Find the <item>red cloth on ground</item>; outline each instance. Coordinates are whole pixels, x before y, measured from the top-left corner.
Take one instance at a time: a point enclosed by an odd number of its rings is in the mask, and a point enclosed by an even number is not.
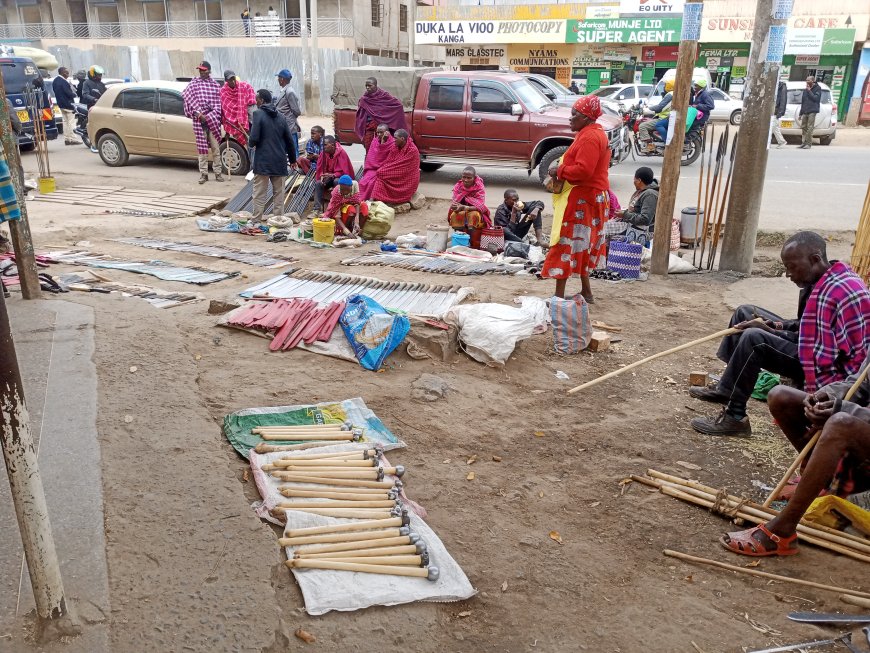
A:
[[[370,193],[373,187],[377,170],[384,164],[394,143],[394,137],[388,133],[386,143],[381,143],[378,139],[374,139],[368,149],[365,159],[363,174],[360,180],[360,190],[361,196],[365,199],[370,199]]]
[[[325,174],[330,175],[337,178],[345,174],[355,178],[355,172],[348,154],[340,144],[336,143],[336,150],[332,155],[328,154],[325,149],[318,158],[315,175],[315,179],[319,181]]]
[[[564,156],[556,176],[573,185],[563,219],[558,243],[550,248],[543,264],[541,275],[548,278],[567,279],[573,274],[587,276],[594,269],[605,252],[605,238],[603,226],[608,217],[609,189],[608,173],[610,154],[607,138],[601,126],[594,122],[580,131]]]
[[[399,100],[383,89],[378,88],[372,93],[365,93],[359,98],[356,117],[355,132],[361,140],[365,137],[369,123],[375,121],[375,127],[379,124],[386,124],[392,132],[399,129],[408,129],[404,108],[400,100]]]
[[[370,194],[366,198],[385,202],[391,204],[399,204],[408,202],[417,191],[420,181],[420,154],[413,140],[409,137],[404,147],[400,150],[394,142],[388,150],[386,161],[376,171],[374,182]]]
[[[476,176],[474,182],[470,188],[467,188],[461,180],[454,185],[452,196],[453,202],[461,205],[470,206],[479,211],[487,227],[492,225],[489,208],[486,205],[485,188],[483,180],[480,176]]]
[[[243,145],[247,145],[247,137],[238,127],[242,128],[246,132],[250,132],[250,123],[248,111],[248,107],[256,104],[256,97],[255,90],[249,83],[237,80],[235,90],[225,83],[221,88],[220,97],[224,130]]]

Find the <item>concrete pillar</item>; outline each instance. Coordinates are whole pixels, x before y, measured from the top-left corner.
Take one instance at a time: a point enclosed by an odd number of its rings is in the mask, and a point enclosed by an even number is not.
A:
[[[66,0],[50,0],[50,4],[54,23],[68,23],[72,22],[68,4]]]

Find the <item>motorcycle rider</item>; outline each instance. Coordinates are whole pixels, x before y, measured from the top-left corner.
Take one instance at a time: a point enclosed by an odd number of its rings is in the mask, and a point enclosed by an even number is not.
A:
[[[704,79],[700,79],[693,82],[693,93],[690,101],[690,105],[696,108],[699,113],[693,125],[699,130],[703,128],[715,106],[713,98],[707,90],[707,81]]]
[[[97,101],[106,91],[106,87],[102,80],[104,71],[100,66],[94,65],[88,69],[86,80],[81,84],[81,90],[80,99],[89,109],[93,107]],[[92,143],[91,151],[95,153],[99,151]],[[86,130],[86,121],[81,127]]]
[[[674,80],[667,80],[664,85],[665,94],[657,105],[650,107],[644,109],[644,115],[657,118],[666,121],[671,111],[671,107],[673,96]],[[655,152],[655,144],[653,141],[653,133],[659,120],[647,120],[641,124],[638,130],[638,136],[645,147],[647,152]]]

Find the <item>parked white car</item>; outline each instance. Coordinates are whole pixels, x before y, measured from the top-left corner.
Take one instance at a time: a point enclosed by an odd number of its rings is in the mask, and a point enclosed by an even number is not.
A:
[[[615,103],[623,110],[637,103],[637,101],[647,97],[653,88],[653,84],[618,84],[602,87],[590,93],[604,100]]]
[[[733,125],[740,125],[742,120],[743,101],[733,98],[721,89],[717,88],[707,89],[714,101],[715,107],[711,114],[710,119],[718,121],[728,121]]]
[[[837,106],[833,102],[830,88],[824,84],[820,84],[822,94],[819,112],[816,116],[814,138],[818,138],[821,145],[829,145],[836,138],[837,120]],[[788,93],[786,113],[780,120],[781,131],[784,136],[800,137],[802,133],[799,115],[801,104],[802,93],[806,86],[805,81],[786,82]]]

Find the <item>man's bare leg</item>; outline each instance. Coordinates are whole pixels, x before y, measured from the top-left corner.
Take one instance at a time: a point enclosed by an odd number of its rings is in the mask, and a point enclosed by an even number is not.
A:
[[[804,407],[803,403],[807,393],[788,386],[778,385],[771,390],[767,400],[770,413],[787,438],[797,450],[801,451],[810,438],[808,430],[811,425],[804,412]]]

